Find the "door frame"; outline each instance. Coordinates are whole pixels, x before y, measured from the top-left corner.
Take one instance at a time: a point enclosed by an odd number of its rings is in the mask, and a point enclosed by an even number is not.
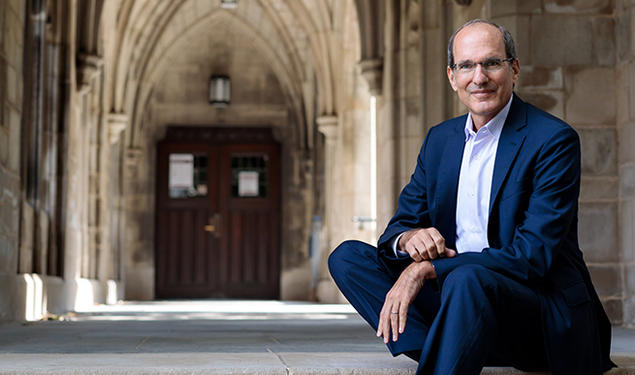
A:
[[[273,238],[271,253],[274,257],[270,265],[275,267],[271,290],[264,298],[279,299],[280,293],[281,261],[281,236],[282,226],[281,203],[282,188],[281,181],[281,146],[279,141],[274,138],[272,127],[248,127],[184,126],[172,125],[167,128],[165,137],[158,142],[155,148],[157,152],[155,182],[155,206],[154,263],[155,277],[154,298],[180,298],[178,297],[158,297],[159,279],[159,248],[161,237],[159,225],[162,194],[167,187],[167,181],[161,175],[167,176],[168,172],[160,156],[159,151],[162,146],[179,144],[190,145],[197,144],[199,148],[203,146],[218,147],[215,159],[220,162],[222,158],[221,151],[225,146],[240,145],[254,145],[259,150],[261,145],[271,145],[275,150],[271,163],[277,167],[270,169],[275,172],[269,177],[269,181],[277,186],[271,197],[271,209],[278,227],[272,232]],[[218,211],[225,211],[227,204],[222,196],[218,195]],[[220,247],[227,246],[228,231],[223,230],[225,233],[218,243]],[[209,195],[215,191],[219,194],[224,190],[221,186],[208,186]],[[213,296],[200,298],[215,298]],[[209,163],[208,165],[208,179],[209,177]],[[228,167],[220,165],[223,169]],[[186,298],[197,298],[195,297],[182,297]],[[166,169],[161,171],[160,167]],[[223,184],[219,180],[219,185]]]

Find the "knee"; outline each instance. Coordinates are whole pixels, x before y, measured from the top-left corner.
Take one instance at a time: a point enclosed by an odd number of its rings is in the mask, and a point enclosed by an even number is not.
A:
[[[442,288],[445,291],[451,292],[452,295],[459,290],[464,290],[471,293],[477,290],[484,290],[493,285],[492,271],[480,265],[462,265],[450,272],[446,278]]]
[[[353,240],[342,242],[329,256],[328,261],[328,265],[331,275],[336,281],[346,274],[350,271],[350,267],[355,265],[359,260],[364,248],[370,246],[362,242]]]

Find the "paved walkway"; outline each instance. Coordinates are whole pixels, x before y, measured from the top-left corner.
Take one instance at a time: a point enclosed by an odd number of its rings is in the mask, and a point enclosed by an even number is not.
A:
[[[91,310],[66,316],[64,321],[47,321],[25,324],[0,324],[0,374],[287,374],[413,374],[416,367],[415,362],[402,356],[393,359],[383,344],[361,318],[347,305],[331,305],[270,301],[177,301],[173,302],[127,303],[111,306],[97,306]],[[617,374],[635,374],[635,330],[615,328],[612,351],[615,361],[626,368],[610,372]],[[483,373],[492,374],[521,374],[515,370],[503,368],[488,368]]]

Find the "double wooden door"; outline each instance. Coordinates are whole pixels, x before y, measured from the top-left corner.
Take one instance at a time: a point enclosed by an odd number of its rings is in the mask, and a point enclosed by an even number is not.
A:
[[[208,128],[200,129],[176,129],[168,130],[168,137],[158,145],[156,240],[156,298],[279,298],[280,250],[280,189],[279,144],[263,134],[264,130]],[[185,134],[190,136],[178,137],[173,134]]]

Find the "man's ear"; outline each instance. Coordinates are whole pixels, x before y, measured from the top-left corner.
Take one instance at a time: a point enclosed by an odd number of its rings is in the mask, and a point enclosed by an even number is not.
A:
[[[518,59],[516,59],[512,62],[511,66],[513,77],[512,75],[512,80],[514,84],[514,86],[517,82],[520,74],[520,67]]]
[[[455,79],[454,71],[448,65],[447,67],[447,75],[449,82],[451,86],[454,91],[457,91],[457,85]]]

